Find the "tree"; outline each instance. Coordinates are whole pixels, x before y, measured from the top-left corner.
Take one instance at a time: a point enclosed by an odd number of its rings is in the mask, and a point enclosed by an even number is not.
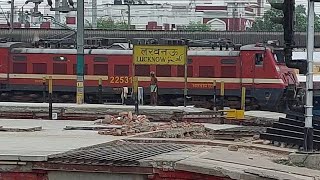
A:
[[[90,24],[90,21],[86,19],[85,20],[85,28],[92,29],[93,27],[91,22]]]
[[[110,17],[108,18],[102,18],[98,19],[97,24],[97,28],[101,29],[112,30],[123,30],[128,29],[128,24],[124,22],[119,22],[119,21],[117,22],[110,18]]]
[[[274,17],[282,16],[282,12],[276,9],[272,8],[270,10],[266,11],[263,17],[261,18],[257,18],[256,20],[253,24],[252,28],[249,29],[252,31],[283,31],[283,28],[281,24],[277,24],[270,20]],[[295,31],[300,32],[305,32],[307,27],[307,14],[306,9],[304,5],[297,5],[295,9],[295,14],[296,18],[295,25]],[[317,15],[315,15],[315,31],[320,31],[320,17]]]
[[[283,28],[281,24],[277,24],[275,23],[271,20],[273,17],[277,17],[281,16],[281,12],[277,10],[272,8],[272,9],[267,11],[262,18],[257,18],[255,22],[254,21],[252,28],[249,30],[256,31],[283,31]]]
[[[197,22],[191,21],[188,25],[180,26],[179,29],[189,31],[210,31],[211,29],[209,25],[208,24],[204,24],[200,22]]]

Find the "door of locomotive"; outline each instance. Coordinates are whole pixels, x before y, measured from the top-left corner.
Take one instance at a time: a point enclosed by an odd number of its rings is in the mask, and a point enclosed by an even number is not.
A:
[[[242,52],[241,69],[242,69],[241,74],[241,87],[245,87],[246,89],[246,95],[248,98],[253,97],[256,93],[256,87],[259,83],[259,77],[263,76],[264,72],[264,68],[265,60],[264,62],[265,55],[264,51],[245,51],[247,52]]]

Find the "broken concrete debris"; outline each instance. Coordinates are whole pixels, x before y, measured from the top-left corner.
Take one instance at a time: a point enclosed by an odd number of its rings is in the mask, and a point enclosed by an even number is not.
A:
[[[42,129],[42,127],[41,126],[31,127],[32,126],[28,127],[6,127],[0,126],[0,133],[1,131],[6,132],[30,132],[41,131]]]
[[[158,131],[183,129],[191,129],[194,127],[200,127],[204,129],[204,125],[186,122],[176,123],[178,122],[174,121],[163,123],[154,123],[150,122],[146,115],[136,115],[131,113],[133,112],[122,112],[117,116],[106,115],[103,119],[99,119],[95,121],[95,124],[104,125],[120,125],[121,127],[122,128],[104,129],[99,131],[98,133],[102,135],[106,135],[123,136],[133,135],[137,133],[149,132]]]
[[[238,151],[239,147],[236,145],[229,145],[228,148],[229,151]]]

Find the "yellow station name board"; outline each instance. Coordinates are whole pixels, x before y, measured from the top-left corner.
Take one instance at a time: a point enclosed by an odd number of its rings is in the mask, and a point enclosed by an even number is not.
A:
[[[183,65],[186,63],[187,55],[187,46],[166,46],[148,45],[144,46],[136,45],[134,46],[133,55],[133,60],[134,64],[141,65]]]

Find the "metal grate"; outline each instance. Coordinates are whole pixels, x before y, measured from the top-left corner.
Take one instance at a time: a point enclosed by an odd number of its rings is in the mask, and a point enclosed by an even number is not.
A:
[[[95,165],[101,165],[124,166],[135,166],[139,165],[139,160],[140,160],[165,153],[167,153],[178,150],[184,148],[189,147],[188,145],[174,144],[156,144],[136,143],[122,142],[120,143],[108,144],[82,149],[75,150],[55,155],[49,156],[48,162],[51,163],[74,164]]]

